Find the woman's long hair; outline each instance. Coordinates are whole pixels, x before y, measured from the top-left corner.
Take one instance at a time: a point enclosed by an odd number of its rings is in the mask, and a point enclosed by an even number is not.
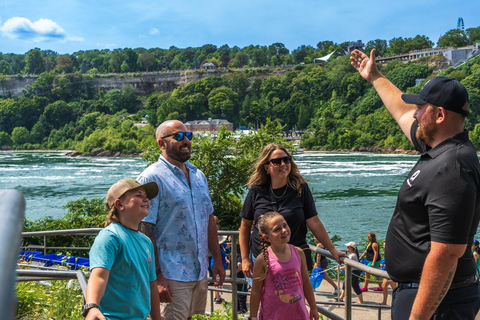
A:
[[[281,145],[271,143],[264,147],[259,157],[256,162],[254,171],[249,180],[247,184],[250,188],[253,185],[267,185],[271,183],[271,179],[264,168],[264,165],[267,164],[271,155],[275,150],[279,149],[283,151],[292,158],[291,161],[291,170],[288,177],[287,182],[287,186],[297,191],[297,196],[301,196],[302,189],[301,185],[308,182],[301,176],[298,167],[295,163],[292,155],[286,148]]]

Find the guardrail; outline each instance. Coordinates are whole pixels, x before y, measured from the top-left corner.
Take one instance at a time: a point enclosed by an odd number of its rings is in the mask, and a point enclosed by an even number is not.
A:
[[[352,267],[376,276],[387,278],[389,279],[387,272],[375,268],[369,267],[361,263],[343,257],[339,260],[346,266],[345,271],[345,290],[346,294],[344,303],[336,302],[317,302],[317,308],[320,313],[330,319],[339,320],[352,320],[352,302],[351,271]],[[210,302],[210,310],[214,311],[214,306],[213,291],[231,293],[232,297],[232,320],[238,320],[238,310],[237,299],[238,295],[250,295],[250,292],[237,291],[237,284],[242,284],[247,282],[243,279],[237,279],[237,268],[236,259],[238,252],[237,248],[239,231],[232,231],[218,230],[218,236],[231,236],[231,276],[225,278],[225,283],[231,284],[231,290],[209,287],[211,297]],[[39,270],[17,270],[17,281],[24,281],[44,279],[78,279],[82,288],[84,294],[87,283],[85,277],[81,271],[61,271]],[[103,228],[90,228],[88,229],[76,229],[26,232],[22,233],[22,237],[33,237],[44,236],[44,241],[43,245],[29,246],[28,248],[42,249],[46,253],[46,250],[59,250],[66,249],[89,250],[89,247],[51,247],[47,246],[47,237],[57,235],[85,235],[95,236]],[[367,304],[355,304],[355,307],[378,309],[378,319],[381,319],[381,311],[385,309],[390,309],[390,306]],[[343,318],[320,305],[329,305],[344,306],[345,309]],[[332,259],[333,258],[329,251],[310,245],[311,250]],[[83,276],[83,280],[79,278]]]
[[[25,207],[25,199],[21,193],[12,189],[0,189],[0,259],[2,266],[0,269],[0,283],[3,287],[0,291],[0,309],[2,313],[2,319],[14,319],[15,310],[17,306],[15,292],[15,272],[21,240],[20,236],[22,231]]]

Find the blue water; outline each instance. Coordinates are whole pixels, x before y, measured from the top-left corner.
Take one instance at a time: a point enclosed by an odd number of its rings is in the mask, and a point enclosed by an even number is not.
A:
[[[314,196],[319,216],[331,236],[338,235],[343,239],[336,245],[342,245],[349,241],[360,241],[369,232],[375,232],[378,238],[383,239],[395,205],[397,192],[418,157],[414,155],[384,155],[364,153],[305,153],[294,156],[303,176],[308,180]],[[146,162],[138,158],[119,158],[65,157],[63,152],[0,152],[0,189],[13,188],[22,192],[26,199],[26,215],[30,220],[46,216],[61,217],[67,211],[62,207],[69,202],[82,197],[93,198],[103,198],[111,184],[124,177],[135,177],[146,167]]]

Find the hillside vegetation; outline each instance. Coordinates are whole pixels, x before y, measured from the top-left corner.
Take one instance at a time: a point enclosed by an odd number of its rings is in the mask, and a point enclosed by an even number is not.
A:
[[[303,131],[302,146],[309,149],[324,150],[345,149],[389,151],[399,148],[406,150],[412,148],[386,111],[372,86],[363,80],[350,65],[348,55],[342,55],[346,44],[335,44],[330,41],[322,41],[316,47],[302,46],[291,53],[280,42],[269,46],[250,46],[242,49],[207,45],[197,48],[144,49],[94,50],[61,56],[34,48],[25,55],[0,54],[0,73],[9,74],[15,72],[42,73],[20,98],[0,98],[0,147],[5,148],[28,149],[72,149],[87,154],[100,149],[114,152],[139,153],[155,145],[154,127],[166,119],[192,120],[212,118],[222,118],[234,123],[235,127],[257,128],[270,119],[283,125],[285,129]],[[172,92],[138,96],[130,85],[105,92],[93,89],[93,75],[98,72],[127,72],[147,70],[182,69],[196,67],[203,61],[212,61],[221,66],[251,66],[219,76],[213,76],[181,86]],[[408,92],[418,92],[425,81],[437,74],[456,78],[466,86],[470,94],[471,110],[467,123],[473,142],[480,148],[480,127],[476,127],[480,110],[480,62],[478,57],[457,69],[438,70],[442,57],[437,56],[406,63],[393,61],[381,66],[381,71],[402,90]],[[423,35],[412,38],[394,38],[388,42],[380,39],[367,42],[366,52],[375,47],[380,55],[430,47],[434,44]],[[465,30],[450,30],[438,40],[444,45],[459,46],[480,41],[480,27]],[[268,73],[261,65],[297,64],[283,76]],[[323,65],[308,63],[317,57],[332,51],[337,50],[336,56]],[[147,68],[139,57],[150,52],[153,56],[152,65]],[[149,125],[143,127],[133,125],[146,119]],[[416,79],[424,79],[420,86],[415,86]]]

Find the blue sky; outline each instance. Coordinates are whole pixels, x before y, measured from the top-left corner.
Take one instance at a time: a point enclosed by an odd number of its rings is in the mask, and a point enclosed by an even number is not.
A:
[[[209,0],[199,1],[175,0],[132,0],[128,1],[84,0],[0,0],[0,53],[24,53],[33,48],[49,49],[62,54],[91,49],[142,48],[196,47],[206,44],[237,46],[241,48],[250,45],[269,45],[276,42],[283,43],[291,51],[302,45],[316,46],[318,42],[328,40],[338,43],[355,40],[367,41],[377,39],[389,40],[395,37],[414,37],[418,34],[427,36],[434,42],[447,31],[456,28],[458,18],[462,17],[467,28],[480,26],[480,0],[460,0],[452,1],[440,0],[366,1],[340,0],[248,0],[236,1]]]

